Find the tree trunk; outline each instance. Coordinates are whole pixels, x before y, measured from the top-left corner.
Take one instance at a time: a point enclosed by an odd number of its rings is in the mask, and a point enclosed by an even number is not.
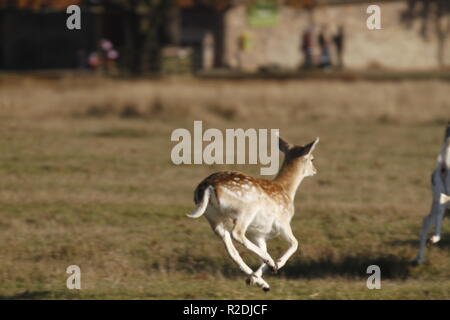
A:
[[[445,58],[445,37],[438,36],[438,45],[437,54],[438,64],[439,68],[443,68],[445,65],[444,56]]]
[[[178,46],[180,45],[180,29],[181,31],[180,25],[181,21],[180,20],[180,9],[176,4],[176,0],[168,0],[166,10],[166,26],[165,26],[167,41],[169,45]]]
[[[140,30],[142,34],[142,46],[140,52],[140,73],[144,74],[150,71],[151,61],[152,57],[151,53],[151,49],[153,38],[153,33],[154,33],[153,29],[156,25],[152,19],[152,14],[147,14],[141,17],[141,23],[143,26]]]
[[[445,66],[445,50],[447,37],[450,32],[450,17],[443,15],[442,11],[438,11],[437,16],[435,19],[435,24],[437,40],[438,44],[437,45],[437,54],[438,66],[441,68]],[[441,7],[437,9],[442,9]]]
[[[127,12],[125,19],[125,43],[126,51],[124,59],[125,60],[124,64],[125,66],[126,72],[134,73],[136,70],[136,65],[135,61],[136,53],[136,31],[135,22],[136,18],[134,12]]]

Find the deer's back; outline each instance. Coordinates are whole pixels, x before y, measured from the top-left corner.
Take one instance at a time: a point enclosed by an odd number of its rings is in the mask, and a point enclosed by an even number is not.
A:
[[[281,211],[288,210],[290,206],[290,200],[282,186],[278,182],[255,178],[249,175],[240,172],[228,171],[214,173],[204,179],[197,187],[195,191],[194,201],[197,203],[202,199],[204,191],[208,186],[212,186],[218,203],[222,207],[231,207],[235,206],[239,209],[249,206],[254,207],[255,205],[264,206],[273,211]]]

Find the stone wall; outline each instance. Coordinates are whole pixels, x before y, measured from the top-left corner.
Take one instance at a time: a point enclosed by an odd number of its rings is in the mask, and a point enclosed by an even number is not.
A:
[[[367,30],[366,21],[369,15],[365,12],[371,3],[341,4],[322,6],[316,8],[312,11],[294,9],[289,7],[280,7],[277,25],[270,27],[249,27],[247,21],[246,8],[242,6],[237,6],[229,10],[225,17],[225,46],[224,63],[233,68],[241,68],[248,71],[252,71],[262,67],[275,66],[285,69],[297,69],[304,59],[300,49],[302,32],[309,26],[313,25],[317,31],[325,23],[331,36],[335,33],[339,25],[343,25],[345,30],[345,41],[344,64],[349,69],[383,68],[403,70],[419,70],[434,69],[438,67],[438,44],[435,35],[431,33],[426,41],[420,34],[421,21],[415,21],[409,29],[401,20],[401,16],[407,7],[406,1],[396,1],[384,3],[378,1],[381,10],[382,30]],[[239,50],[239,38],[244,34],[248,36],[250,44],[247,50]],[[447,41],[445,63],[450,65],[450,41]]]

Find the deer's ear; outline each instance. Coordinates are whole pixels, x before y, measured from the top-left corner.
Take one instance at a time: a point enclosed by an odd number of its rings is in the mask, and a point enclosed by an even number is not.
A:
[[[284,152],[285,153],[289,151],[292,147],[292,145],[280,137],[278,137],[279,139],[279,147],[280,151]]]
[[[319,137],[317,137],[314,141],[304,146],[304,154],[306,155],[311,154],[314,150],[318,142],[320,141]]]

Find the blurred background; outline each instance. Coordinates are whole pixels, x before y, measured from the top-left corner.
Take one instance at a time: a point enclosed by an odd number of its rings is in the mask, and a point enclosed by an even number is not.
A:
[[[288,0],[284,1],[264,0],[241,1],[236,0],[79,0],[2,0],[0,5],[1,11],[1,27],[0,68],[7,70],[74,69],[109,68],[113,63],[120,73],[144,74],[149,72],[182,73],[217,70],[268,71],[292,71],[304,67],[407,70],[435,70],[443,68],[450,63],[448,36],[448,22],[449,8],[448,1],[434,0],[377,1],[382,13],[382,30],[369,30],[365,23],[369,16],[366,12],[370,2],[357,0]],[[65,9],[73,3],[82,8],[82,30],[67,30],[65,22],[68,16]]]
[[[450,114],[450,2],[444,0],[416,1],[312,0],[176,0],[0,0],[0,298],[44,299],[49,298],[210,299],[450,299],[449,224],[444,222],[440,244],[427,251],[427,263],[419,267],[409,266],[417,252],[420,226],[431,205],[430,178]],[[301,248],[278,275],[266,275],[272,289],[268,295],[245,285],[245,278],[231,260],[205,220],[188,220],[184,214],[193,210],[193,192],[199,181],[217,170],[240,170],[258,177],[258,165],[174,165],[170,159],[172,131],[178,128],[193,129],[193,120],[203,120],[203,128],[277,128],[288,141],[301,145],[320,135],[321,141],[315,152],[317,175],[304,181],[297,194],[293,229]],[[382,290],[368,290],[366,268],[373,263],[381,266]],[[81,7],[81,30],[68,30],[66,8],[73,3]],[[368,30],[366,9],[373,3],[381,7],[381,30]],[[81,269],[81,290],[66,289],[67,266],[78,265]],[[286,247],[282,241],[269,242],[269,252],[277,258]],[[259,264],[254,256],[241,249],[244,259],[253,267]]]

